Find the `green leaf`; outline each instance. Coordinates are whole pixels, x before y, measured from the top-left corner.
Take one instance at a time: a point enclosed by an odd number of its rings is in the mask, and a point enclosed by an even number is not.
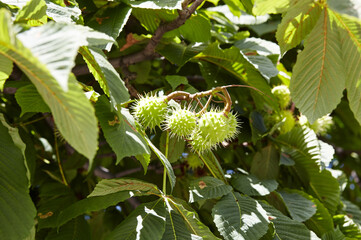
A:
[[[167,219],[166,228],[162,239],[166,240],[175,239],[192,239],[216,240],[220,238],[215,237],[207,226],[201,222],[196,212],[187,205],[183,200],[177,199],[166,198],[165,202],[167,206]]]
[[[3,91],[4,86],[5,82],[9,77],[13,69],[13,65],[12,61],[5,57],[6,56],[0,55],[0,91]]]
[[[275,65],[268,57],[264,56],[257,56],[259,55],[254,56],[250,55],[250,56],[245,55],[245,58],[260,72],[263,77],[269,81],[270,81],[271,78],[277,76],[279,72],[278,71]]]
[[[104,92],[109,96],[114,107],[129,100],[130,97],[127,89],[124,83],[120,77],[119,74],[109,62],[106,58],[105,54],[99,49],[94,47],[88,48],[84,47],[79,49],[80,54],[82,54],[83,58],[87,64],[88,68],[95,78],[99,83]]]
[[[209,176],[205,176],[194,180],[190,182],[189,197],[189,202],[191,203],[207,199],[217,198],[227,194],[232,190],[231,186],[227,185],[222,181],[218,179]]]
[[[61,227],[59,229],[53,228],[48,234],[45,239],[46,240],[60,240],[67,239],[86,240],[91,239],[90,229],[88,224],[86,220],[82,217],[77,217],[79,218],[74,219]]]
[[[311,124],[319,118],[331,112],[337,105],[340,101],[345,84],[345,79],[343,67],[341,43],[335,19],[335,15],[330,11],[325,8],[322,12],[320,17],[305,43],[305,48],[299,55],[295,64],[290,86],[292,99],[301,112],[306,115]]]
[[[181,36],[191,42],[206,42],[210,40],[211,36],[211,24],[209,18],[204,14],[196,14],[198,15],[193,15],[180,27],[176,29],[165,34],[164,37],[177,36]]]
[[[20,38],[31,48],[31,51],[25,47],[13,34],[9,13],[5,9],[0,9],[0,54],[14,61],[33,83],[51,110],[56,124],[61,133],[68,142],[80,153],[92,161],[97,149],[97,145],[98,129],[93,107],[84,94],[73,76],[64,76],[62,74],[67,74],[67,70],[62,69],[63,63],[69,72],[73,64],[67,65],[74,60],[65,52],[75,50],[74,57],[77,49],[72,46],[68,46],[72,41],[78,41],[76,45],[80,43],[86,44],[86,37],[90,42],[99,37],[98,33],[92,33],[86,28],[80,26],[51,23],[35,28],[20,34]],[[58,79],[62,79],[67,87],[68,91],[64,92],[58,82],[50,73],[61,74],[61,76],[57,75]],[[77,40],[75,40],[77,35],[84,35]],[[51,66],[45,67],[46,62]]]
[[[344,66],[344,71],[346,75],[346,82],[347,96],[349,100],[350,107],[355,117],[360,124],[361,122],[361,108],[359,104],[360,100],[361,89],[360,85],[361,77],[361,70],[357,67],[361,58],[361,21],[358,19],[336,14],[336,17],[340,27],[338,29],[340,35],[342,39],[341,44],[342,54]]]
[[[46,11],[47,7],[45,1],[43,0],[30,0],[32,1],[28,1],[26,5],[17,13],[15,21],[17,22],[21,22],[30,23],[30,25],[40,25],[46,22],[47,18],[46,15]],[[33,21],[36,24],[32,24]]]
[[[274,147],[273,145],[269,145],[261,150],[260,152],[257,152],[254,156],[251,167],[251,173],[253,174],[260,179],[277,179],[279,171],[279,163],[280,155]]]
[[[167,81],[171,86],[173,91],[174,90],[180,85],[183,84],[183,85],[187,85],[188,83],[188,81],[186,77],[177,75],[168,75],[165,77]]]
[[[15,96],[16,99],[21,108],[22,111],[20,116],[23,116],[25,113],[30,112],[42,112],[40,113],[50,112],[50,110],[48,106],[37,91],[34,85],[30,84],[28,85],[20,88],[16,91]]]
[[[46,0],[46,5],[47,7],[46,12],[47,16],[54,20],[55,21],[61,23],[73,23],[77,22],[80,18],[81,14],[81,11],[78,6],[74,5],[73,7],[72,5],[63,7],[54,3],[49,0]]]
[[[257,201],[249,197],[243,196],[236,192],[231,192],[218,201],[212,210],[212,215],[218,230],[226,240],[241,239],[251,240],[256,239],[260,239],[267,231],[269,222],[267,213]]]
[[[23,155],[20,149],[15,144],[9,132],[10,129],[4,126],[4,119],[2,115],[0,115],[1,120],[0,127],[0,189],[0,222],[1,226],[0,235],[0,239],[6,239],[13,240],[23,239],[29,235],[30,231],[34,225],[34,220],[36,213],[35,207],[30,197],[28,187],[29,181],[27,177],[27,170],[24,161]]]
[[[276,107],[276,103],[277,103],[272,94],[269,86],[266,81],[252,64],[247,61],[243,54],[238,48],[234,47],[229,48],[224,50],[219,48],[219,44],[215,42],[209,45],[205,50],[193,58],[198,60],[205,61],[214,64],[222,68],[240,80],[245,82],[258,90],[253,96],[258,98],[262,97],[262,104],[265,102],[270,105]],[[260,97],[260,92],[262,92]]]
[[[315,234],[308,229],[305,225],[290,218],[284,215],[280,212],[271,206],[265,203],[261,202],[260,203],[263,208],[267,213],[271,222],[272,222],[275,228],[276,232],[275,235],[279,238],[277,239],[286,240],[295,240],[293,239],[302,240],[308,240],[319,239]]]
[[[142,135],[138,132],[134,126],[134,119],[133,119],[133,124],[126,119],[128,118],[132,118],[127,109],[122,108],[118,113],[118,114],[111,112],[111,107],[109,102],[106,96],[100,96],[95,106],[96,110],[96,114],[101,126],[105,137],[107,141],[117,156],[117,164],[125,157],[135,156],[142,155],[146,157],[140,162],[143,166],[145,172],[146,172],[149,162],[150,151],[147,145],[147,142],[143,139]]]
[[[359,1],[357,0],[346,0],[342,1],[334,0],[328,0],[327,3],[329,7],[337,12],[342,14],[346,14],[357,18],[360,18],[361,14],[361,10]]]
[[[137,239],[148,240],[161,239],[162,236],[165,230],[166,216],[166,209],[162,200],[163,199],[158,199],[158,200],[140,205],[123,221],[114,229],[106,239],[108,240],[115,239],[125,239],[123,240]]]
[[[110,7],[102,8],[96,12],[93,18],[89,21],[87,25],[92,28],[100,32],[105,33],[110,36],[114,39],[117,39],[124,26],[128,20],[133,9],[124,4],[119,4],[114,7]],[[108,43],[105,49],[110,52],[113,43]]]
[[[241,192],[250,196],[264,196],[269,194],[275,190],[276,190],[278,186],[278,182],[277,181],[273,179],[261,180],[255,176],[253,175],[236,174],[232,176],[231,184],[236,190]]]
[[[324,169],[329,166],[332,161],[334,158],[335,150],[333,146],[324,142],[320,140],[319,140],[320,156],[320,164],[322,167]]]
[[[361,211],[359,207],[353,203],[347,200],[343,199],[342,198],[342,202],[344,207],[343,209],[351,219],[355,222],[359,224],[361,224]]]
[[[329,211],[332,214],[334,214],[340,202],[340,191],[339,184],[336,178],[333,177],[331,173],[327,170],[323,170],[322,172],[315,174],[311,175],[308,192],[310,193],[321,201]]]
[[[340,229],[337,228],[337,229],[331,231],[326,233],[322,236],[322,240],[336,240],[334,239],[341,240],[346,240],[346,238],[340,230]]]
[[[280,47],[276,44],[274,42],[268,41],[260,38],[256,38],[250,37],[252,38],[247,38],[242,40],[236,41],[233,45],[238,48],[244,52],[255,51],[260,55],[264,56],[275,55],[280,55]]]
[[[282,55],[288,50],[293,48],[300,44],[303,39],[311,32],[320,16],[322,10],[320,5],[312,0],[308,0],[304,1],[300,1],[289,9],[283,18],[277,29],[276,36],[278,42],[281,49]]]
[[[167,172],[167,175],[169,179],[171,186],[171,188],[172,190],[175,185],[176,179],[171,163],[169,161],[161,151],[157,148],[154,145],[151,141],[147,136],[144,136],[144,138],[149,146],[157,156],[162,163]]]
[[[278,192],[280,193],[289,212],[292,218],[293,219],[300,222],[303,222],[311,218],[316,212],[316,207],[313,202],[304,197],[296,192],[293,192],[282,191]]]
[[[224,1],[227,5],[232,14],[238,17],[242,14],[241,10],[245,11],[245,9],[242,3],[240,2],[242,1],[236,0],[224,0]]]
[[[169,137],[168,150],[168,159],[170,162],[171,163],[177,162],[180,158],[181,157],[185,150],[186,143],[185,140],[179,138],[175,136],[171,136]],[[163,132],[160,139],[160,150],[165,153],[167,132]]]
[[[354,239],[360,239],[361,237],[361,227],[346,215],[335,215],[333,218],[336,225],[337,226],[338,226],[342,233],[347,237]]]
[[[286,11],[289,5],[290,0],[255,0],[253,9],[253,13],[256,15],[263,15],[269,13],[275,14],[284,12],[285,11]]]
[[[180,65],[178,66],[181,67],[195,56],[201,51],[203,51],[204,47],[205,46],[199,45],[189,45],[179,44],[172,42],[168,44],[159,44],[157,47],[156,51],[162,55],[169,61],[174,64]]]
[[[160,0],[146,0],[144,1],[130,1],[131,6],[135,8],[157,9],[177,9],[181,10],[182,8],[182,4],[183,0],[170,0],[166,1]]]
[[[213,176],[214,177],[221,180],[226,183],[227,181],[224,174],[223,170],[218,160],[212,151],[211,151],[200,154],[198,152],[198,155],[199,157],[206,166]]]
[[[158,190],[157,186],[151,183],[138,180],[134,179],[125,178],[121,178],[119,179],[104,179],[99,182],[98,183],[90,195],[88,195],[88,198],[93,197],[106,195],[123,191],[133,191],[138,195],[148,195],[152,194],[156,195],[160,195],[162,193]]]
[[[294,127],[291,131],[285,134],[279,136],[276,140],[278,143],[282,144],[282,149],[284,153],[292,159],[295,163],[295,169],[299,178],[302,179],[305,184],[309,182],[311,175],[316,175],[319,171],[318,162],[320,158],[320,153],[317,136],[312,130],[306,127]]]
[[[133,196],[134,196],[132,191],[121,191],[115,193],[109,194],[102,196],[98,196],[86,198],[76,202],[74,204],[70,205],[61,211],[57,219],[56,226],[61,226],[70,220],[86,213],[93,211],[97,211],[108,207],[113,206]],[[135,192],[135,196],[139,196],[137,192]]]
[[[105,34],[93,31],[92,29],[79,25],[51,22],[40,27],[34,28],[17,35],[17,36],[24,46],[29,49],[32,54],[40,63],[44,64],[51,74],[57,81],[64,91],[68,91],[68,80],[70,71],[75,65],[74,60],[77,54],[78,49],[80,46],[93,45],[99,45],[114,41],[113,39]]]

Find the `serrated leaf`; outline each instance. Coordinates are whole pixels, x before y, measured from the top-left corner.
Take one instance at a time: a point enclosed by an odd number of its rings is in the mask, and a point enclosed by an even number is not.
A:
[[[23,22],[27,23],[31,25],[40,25],[46,22],[47,21],[46,12],[47,7],[45,1],[43,0],[30,0],[32,1],[28,1],[26,5],[17,13],[15,21],[18,22]]]
[[[30,197],[28,187],[29,181],[27,177],[27,171],[22,152],[15,144],[9,133],[9,129],[4,126],[4,119],[3,115],[0,115],[1,120],[0,125],[0,182],[0,203],[1,201],[0,210],[0,225],[1,223],[0,239],[18,240],[27,237],[34,224],[34,220],[36,213],[36,209]]]
[[[48,106],[37,91],[34,85],[30,84],[30,85],[25,86],[18,89],[15,94],[15,97],[17,101],[21,108],[21,116],[28,112],[35,112],[35,113],[39,112],[43,113],[47,112],[51,112]]]
[[[342,54],[344,66],[344,70],[346,75],[346,82],[347,96],[349,100],[350,107],[355,117],[360,124],[361,122],[361,108],[359,102],[360,102],[361,86],[360,88],[361,74],[361,70],[357,67],[361,59],[361,21],[358,19],[336,14],[336,17],[340,27],[338,29],[340,35],[342,39],[341,43]]]
[[[275,14],[284,12],[288,7],[289,5],[290,0],[255,0],[253,9],[253,13],[256,15],[263,15],[269,13]]]
[[[335,0],[328,0],[327,4],[328,4],[329,7],[337,12],[342,14],[346,14],[357,18],[361,18],[361,3],[357,0],[345,0],[341,1]]]
[[[254,156],[251,167],[251,171],[250,172],[260,179],[276,179],[278,175],[279,171],[279,162],[280,156],[276,149],[275,149],[273,145],[269,145],[261,150],[261,151],[256,153]]]
[[[9,13],[5,9],[0,9],[0,54],[14,61],[33,83],[51,110],[56,124],[62,135],[69,143],[73,147],[80,153],[86,156],[91,161],[96,153],[98,132],[97,123],[93,108],[73,76],[61,76],[57,75],[58,79],[65,80],[69,91],[65,92],[51,73],[58,74],[67,74],[71,69],[73,59],[69,58],[75,57],[77,48],[75,48],[74,56],[70,56],[67,50],[74,51],[73,47],[67,45],[72,43],[72,41],[77,41],[75,45],[92,43],[97,42],[97,38],[105,35],[92,32],[87,28],[76,25],[68,25],[64,24],[50,23],[40,27],[34,28],[19,35],[31,50],[25,47],[15,36],[11,24]],[[108,36],[104,42],[102,39],[99,43],[107,42]],[[77,35],[83,35],[78,40]],[[64,63],[65,69],[61,69]]]
[[[360,239],[361,237],[361,226],[356,223],[346,215],[335,215],[334,218],[333,217],[335,223],[339,228],[344,235],[352,239]]]
[[[342,202],[344,207],[343,209],[351,219],[355,222],[359,224],[361,224],[361,211],[359,207],[355,204],[347,200],[343,199],[342,198]]]
[[[281,240],[295,240],[293,239],[302,240],[314,240],[319,239],[315,234],[308,229],[305,225],[290,218],[284,215],[280,212],[271,206],[265,203],[260,202],[261,206],[265,209],[270,220],[273,224],[275,228],[276,232],[276,236]]]
[[[275,190],[276,190],[278,186],[278,182],[277,181],[273,179],[261,180],[255,176],[253,175],[235,174],[237,175],[232,175],[231,185],[232,183],[232,185],[236,190],[241,192],[250,196],[264,196],[269,194]]]
[[[172,163],[177,162],[180,158],[181,157],[185,150],[186,143],[184,139],[179,139],[178,137],[174,136],[169,136],[168,149],[168,155],[167,157],[171,164]],[[160,147],[159,147],[162,152],[165,152],[167,134],[170,134],[166,132],[163,132],[160,139]]]
[[[213,176],[214,177],[221,180],[226,183],[227,181],[225,177],[224,172],[218,160],[212,151],[208,151],[210,152],[202,153],[202,155],[198,154],[198,155],[202,161],[207,167]]]
[[[322,168],[320,169],[324,169],[328,167],[334,158],[335,150],[333,146],[324,142],[320,140],[319,140],[320,156],[320,164]]]
[[[242,1],[236,0],[224,0],[224,1],[233,15],[238,17],[241,16],[242,13],[241,10],[245,11],[245,9],[242,3],[240,2]]]
[[[139,1],[131,0],[130,3],[132,7],[137,8],[156,9],[177,9],[181,10],[182,8],[182,0],[170,0],[166,1],[160,0],[153,0]]]
[[[137,239],[148,240],[161,239],[162,236],[165,230],[166,214],[166,209],[162,200],[158,198],[158,200],[140,205],[123,221],[114,229],[106,239],[108,240],[117,239],[122,239],[126,240]]]
[[[154,195],[158,194],[159,195],[161,194],[156,185],[155,185],[151,183],[138,180],[134,179],[125,178],[122,178],[118,179],[104,179],[99,182],[98,183],[90,195],[87,196],[87,198],[106,195],[118,192],[125,191],[133,191],[136,193],[147,195],[154,194]]]
[[[251,37],[252,38],[248,38],[234,42],[234,46],[245,52],[249,51],[250,50],[257,51],[257,54],[264,56],[275,55],[280,55],[280,47],[276,44],[273,42],[265,40],[264,39]]]
[[[169,180],[171,185],[171,188],[172,190],[175,185],[176,179],[171,163],[169,161],[161,151],[157,148],[154,145],[151,141],[146,135],[144,138],[148,144],[148,145],[153,151],[157,156],[163,165],[166,170],[167,174]]]
[[[304,197],[296,192],[293,192],[282,191],[278,192],[280,193],[289,212],[292,218],[293,219],[300,222],[303,222],[311,218],[316,212],[316,207],[313,202]]]
[[[0,91],[2,91],[4,87],[5,82],[9,77],[13,69],[13,65],[12,61],[5,57],[6,56],[0,55]]]
[[[75,63],[74,61],[79,47],[89,45],[99,45],[114,41],[113,39],[105,34],[97,32],[87,27],[70,24],[51,22],[43,26],[31,29],[22,33],[17,36],[24,46],[28,48],[33,55],[40,62],[46,66],[50,73],[57,81],[64,91],[68,91],[67,83],[71,69],[74,67]]]
[[[104,92],[110,97],[112,104],[115,108],[119,104],[123,103],[129,100],[130,97],[127,89],[123,81],[120,77],[119,74],[109,62],[106,58],[105,54],[99,49],[94,47],[90,47],[88,48],[84,47],[79,49],[80,55],[81,53],[90,71],[94,77],[99,83]]]
[[[195,56],[201,51],[204,50],[204,46],[200,45],[195,46],[193,45],[189,45],[179,44],[172,42],[168,44],[159,44],[157,47],[156,51],[162,55],[169,61],[174,64],[176,64],[180,67],[181,67]]]
[[[207,226],[201,222],[196,212],[187,205],[183,200],[177,199],[171,199],[169,198],[164,200],[167,206],[167,219],[171,220],[172,222],[167,222],[166,228],[163,237],[164,240],[173,239],[183,239],[202,240],[200,239],[209,240],[216,240],[220,238],[215,237]],[[186,238],[176,238],[179,236],[183,236]],[[180,222],[180,217],[182,218],[182,222]],[[178,222],[173,222],[175,220]]]
[[[267,231],[269,222],[267,213],[257,201],[249,197],[243,196],[236,192],[231,192],[218,201],[212,210],[212,215],[218,230],[226,240],[240,239],[251,240],[261,238]]]
[[[77,22],[80,18],[81,14],[81,11],[78,6],[68,6],[64,7],[56,4],[50,1],[51,0],[46,0],[46,5],[47,7],[46,12],[47,16],[48,16],[55,21],[61,23],[73,23]]]
[[[117,39],[124,26],[128,20],[132,11],[132,8],[124,4],[119,4],[114,7],[108,7],[99,10],[94,16],[88,23],[87,25],[96,30],[105,33],[110,36],[114,39]],[[105,50],[110,51],[113,43],[108,43],[105,48]]]
[[[78,217],[78,218],[72,220],[58,229],[54,228],[49,232],[45,239],[46,240],[60,240],[67,239],[86,240],[91,239],[90,229],[88,224],[86,220],[82,217]]]
[[[277,29],[276,36],[278,42],[281,49],[282,55],[288,50],[293,48],[300,44],[303,39],[311,32],[320,16],[322,10],[320,5],[312,0],[305,1],[300,1],[289,9],[283,18]]]
[[[291,131],[285,134],[279,136],[276,141],[282,144],[282,149],[285,154],[291,159],[295,162],[295,167],[298,175],[303,181],[306,185],[309,182],[311,175],[317,174],[320,168],[317,164],[320,158],[320,153],[317,136],[312,130],[308,128],[294,127]]]
[[[189,202],[191,203],[196,202],[202,200],[216,198],[221,197],[224,195],[228,194],[232,189],[231,185],[227,185],[222,181],[218,179],[209,176],[205,176],[194,180],[190,182],[189,193]]]
[[[257,56],[259,55],[254,56],[250,55],[250,56],[245,55],[246,59],[260,72],[263,77],[269,81],[270,81],[271,78],[277,76],[279,72],[278,71],[276,67],[273,63],[268,57],[264,56]]]
[[[312,174],[311,177],[308,190],[310,193],[321,201],[329,211],[332,214],[334,214],[340,202],[340,191],[339,184],[336,178],[334,178],[330,172],[326,170],[324,170],[321,172],[316,174]]]
[[[291,97],[295,104],[304,115],[306,115],[311,124],[319,118],[331,112],[337,105],[340,101],[345,84],[345,77],[343,68],[341,43],[339,33],[336,31],[337,27],[334,14],[325,8],[322,12],[320,17],[305,43],[305,48],[298,56],[297,61],[294,67],[293,73],[290,85]]]
[[[88,212],[101,210],[106,208],[110,206],[113,206],[133,196],[138,196],[138,194],[142,195],[142,192],[122,191],[101,196],[97,196],[86,198],[76,202],[62,210],[59,215],[57,219],[56,226],[61,226],[70,220],[84,214]]]
[[[168,75],[165,77],[167,81],[171,86],[173,91],[174,90],[180,85],[183,84],[183,85],[187,85],[188,83],[188,81],[186,77],[177,75]]]
[[[342,240],[346,240],[346,238],[343,234],[340,229],[336,228],[338,229],[335,229],[331,231],[326,233],[322,236],[322,240],[335,240],[333,239]]]
[[[216,42],[209,45],[205,50],[194,57],[195,59],[208,62],[220,67],[236,77],[236,78],[245,82],[249,85],[257,89],[262,93],[257,92],[252,96],[264,99],[261,103],[265,102],[273,107],[277,103],[272,94],[269,86],[266,81],[261,75],[255,67],[247,60],[242,52],[238,48],[234,47],[229,48],[224,50],[220,48],[219,44]]]
[[[122,109],[117,113],[111,112],[111,107],[109,102],[105,96],[101,96],[98,100],[95,107],[97,116],[107,141],[117,156],[117,164],[125,157],[135,156],[140,155],[145,155],[149,157],[143,158],[147,161],[141,161],[145,172],[146,172],[149,162],[150,150],[147,145],[147,143],[142,136],[131,123],[127,120],[126,116],[131,117],[127,109]]]

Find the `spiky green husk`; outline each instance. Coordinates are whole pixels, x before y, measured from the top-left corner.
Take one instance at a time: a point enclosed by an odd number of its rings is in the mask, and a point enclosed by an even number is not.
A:
[[[171,133],[179,137],[185,137],[190,135],[196,127],[197,126],[195,114],[191,111],[186,109],[179,109],[172,112],[172,115],[168,116],[166,120],[166,129],[170,129]]]
[[[285,108],[289,105],[290,99],[290,92],[287,86],[283,85],[278,85],[280,86],[275,86],[272,90],[273,95],[277,98],[278,101],[280,106],[283,110]]]
[[[235,137],[238,131],[237,130],[239,124],[237,120],[236,116],[231,113],[226,113],[214,110],[209,111],[201,116],[198,122],[198,127],[191,136],[191,145],[194,150],[200,152],[213,149],[217,147],[221,142],[229,140]]]
[[[164,121],[167,110],[167,104],[164,97],[151,96],[147,95],[148,96],[142,97],[137,101],[135,106],[134,107],[134,111],[133,113],[138,122],[145,128],[150,128],[151,130],[158,126]]]
[[[281,114],[281,119],[284,119],[284,123],[280,128],[280,133],[283,134],[288,132],[292,130],[292,129],[295,125],[295,120],[292,112],[290,111],[282,111]]]

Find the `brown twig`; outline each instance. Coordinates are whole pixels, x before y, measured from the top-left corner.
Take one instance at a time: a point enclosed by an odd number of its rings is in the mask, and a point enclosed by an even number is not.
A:
[[[178,17],[174,21],[162,24],[157,28],[154,34],[146,46],[142,51],[126,56],[122,60],[122,65],[128,66],[133,64],[147,60],[153,57],[155,53],[155,49],[158,44],[161,40],[164,34],[179,27],[183,25],[186,21],[195,11],[201,4],[205,0],[195,0],[191,6],[187,8],[185,3],[183,6],[185,9],[178,11]]]

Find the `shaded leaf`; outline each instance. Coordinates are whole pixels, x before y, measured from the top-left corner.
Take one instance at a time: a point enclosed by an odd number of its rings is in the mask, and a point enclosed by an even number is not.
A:
[[[169,61],[174,64],[176,64],[180,67],[181,67],[192,58],[198,54],[198,53],[204,49],[204,46],[200,45],[194,46],[196,45],[189,45],[179,44],[172,42],[168,44],[159,44],[157,47],[156,51],[162,55]]]
[[[212,151],[207,152],[201,154],[203,155],[198,154],[198,155],[202,161],[207,167],[213,176],[214,177],[221,180],[226,183],[227,181],[224,174],[223,170],[218,160]]]
[[[34,85],[30,84],[28,85],[20,88],[16,91],[15,95],[16,99],[22,110],[21,115],[21,116],[28,112],[42,112],[40,113],[50,112],[49,108],[37,91]]]
[[[0,55],[0,91],[2,91],[4,87],[5,82],[9,77],[13,69],[13,65],[12,61],[5,57],[6,56]]]
[[[293,219],[300,222],[303,222],[311,218],[316,212],[316,207],[313,202],[304,197],[296,192],[293,192],[282,191],[278,192],[280,193],[289,212],[292,218]]]
[[[182,84],[184,85],[188,84],[188,81],[186,77],[177,75],[168,75],[165,77],[167,81],[171,86],[173,91],[174,90],[178,87],[178,86]]]
[[[308,229],[305,225],[290,218],[284,215],[280,212],[271,206],[265,203],[261,202],[260,203],[264,210],[265,209],[270,220],[274,225],[278,238],[282,240],[295,240],[293,239],[302,240],[310,240],[319,239],[315,234]]]
[[[222,181],[218,179],[209,176],[205,176],[194,180],[190,182],[189,197],[189,201],[190,203],[195,202],[202,200],[216,198],[220,197],[229,193],[232,189],[231,185],[227,185]]]
[[[104,179],[98,182],[98,183],[90,195],[88,195],[88,199],[90,197],[101,196],[118,192],[125,191],[133,191],[142,195],[159,194],[157,195],[161,194],[156,185],[155,185],[151,183],[138,180],[134,179],[125,178],[122,178],[118,179]]]
[[[225,239],[245,239],[249,240],[261,238],[267,231],[269,222],[267,213],[257,201],[249,197],[243,196],[236,192],[231,192],[218,201],[212,210],[212,215],[218,230]]]
[[[87,25],[96,30],[105,33],[110,36],[114,39],[117,39],[124,26],[128,20],[133,9],[124,4],[119,4],[114,7],[108,7],[104,9],[100,9],[95,15],[88,23]],[[105,49],[110,52],[113,43],[108,43]]]
[[[145,172],[146,172],[150,159],[150,151],[145,140],[144,140],[142,136],[135,128],[127,119],[125,115],[132,118],[127,109],[122,108],[118,113],[118,114],[111,112],[111,107],[109,102],[106,96],[101,96],[98,100],[95,107],[97,116],[107,141],[117,156],[117,164],[125,157],[141,155],[145,156],[145,158],[140,158]]]
[[[273,145],[269,145],[261,150],[261,151],[256,153],[254,156],[251,167],[251,171],[250,172],[260,179],[276,179],[278,175],[279,171],[279,162],[280,156],[276,149],[275,149]]]
[[[142,239],[146,240],[161,239],[162,236],[165,230],[166,216],[166,210],[163,201],[160,199],[155,201],[143,204],[139,206],[123,221],[114,229],[106,239],[110,240],[113,239],[122,239],[126,240],[135,239]]]
[[[335,223],[339,228],[343,234],[347,237],[355,239],[360,239],[361,237],[361,227],[346,215],[335,215],[333,218]]]
[[[36,213],[35,207],[30,197],[28,188],[29,184],[29,181],[27,177],[27,170],[24,161],[23,155],[20,149],[15,144],[9,133],[9,129],[4,125],[5,121],[3,115],[0,115],[0,177],[0,203],[1,201],[0,210],[1,213],[0,218],[1,229],[0,234],[0,239],[18,240],[27,237],[34,224],[34,220]]]
[[[258,52],[256,53],[263,56],[276,55],[280,55],[280,47],[276,44],[274,42],[268,41],[260,38],[256,38],[250,37],[252,38],[248,38],[234,42],[234,46],[245,52],[247,52],[251,50],[256,51]]]
[[[253,175],[235,174],[237,175],[232,175],[232,178],[231,183],[234,188],[239,191],[250,196],[264,196],[269,194],[275,190],[276,190],[278,186],[278,182],[276,180],[272,179],[261,180],[255,176]]]
[[[343,199],[342,198],[342,202],[344,206],[343,210],[347,213],[348,217],[349,217],[355,222],[359,224],[361,224],[361,211],[359,207],[353,203],[347,200]]]
[[[169,137],[168,148],[168,159],[170,162],[171,163],[178,161],[184,152],[185,150],[186,143],[183,139],[179,139],[179,138],[175,136],[171,136]],[[160,150],[163,152],[165,152],[166,144],[166,138],[168,133],[167,132],[163,132],[161,136],[160,143]]]
[[[83,217],[79,217],[77,218],[72,220],[58,229],[54,228],[52,229],[46,237],[45,240],[60,240],[67,239],[86,240],[91,239],[90,230],[89,226],[85,219]]]
[[[145,1],[131,1],[130,3],[132,7],[137,8],[156,9],[182,9],[182,0],[170,0],[166,1],[160,0],[147,0]]]

